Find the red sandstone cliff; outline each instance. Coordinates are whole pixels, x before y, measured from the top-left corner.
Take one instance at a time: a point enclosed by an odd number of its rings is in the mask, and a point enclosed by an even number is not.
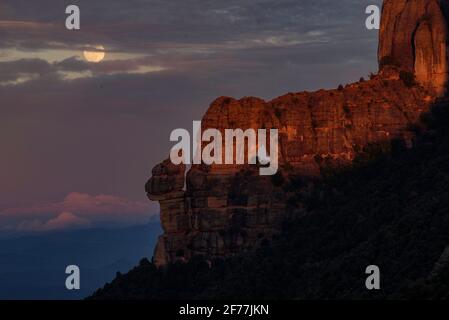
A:
[[[360,149],[370,143],[386,141],[396,138],[404,140],[409,146],[412,142],[407,126],[417,121],[419,117],[446,88],[447,68],[447,25],[444,13],[448,1],[426,0],[386,0],[384,6],[379,45],[379,58],[382,64],[379,74],[367,81],[358,82],[336,90],[322,90],[312,93],[305,92],[291,93],[268,102],[252,97],[237,99],[222,97],[211,104],[202,121],[203,130],[210,128],[223,129],[274,128],[279,130],[279,152],[280,170],[276,178],[259,175],[256,166],[195,165],[188,171],[185,179],[185,165],[176,166],[167,160],[155,167],[146,188],[149,198],[161,204],[161,220],[164,232],[160,238],[155,251],[155,264],[163,265],[171,261],[188,259],[197,254],[213,257],[224,257],[246,250],[251,250],[265,241],[273,239],[280,230],[282,221],[290,215],[305,214],[299,205],[293,209],[287,205],[288,192],[281,182],[299,176],[318,177],[323,169],[329,166],[349,163]],[[414,73],[420,84],[413,85],[400,75]],[[307,189],[307,184],[299,187]]]
[[[381,62],[384,57],[391,57],[400,65],[401,69],[414,73],[419,81],[425,86],[435,90],[440,94],[445,94],[448,77],[448,31],[447,17],[449,16],[449,0],[385,0],[382,15],[382,19],[379,42],[379,58]]]

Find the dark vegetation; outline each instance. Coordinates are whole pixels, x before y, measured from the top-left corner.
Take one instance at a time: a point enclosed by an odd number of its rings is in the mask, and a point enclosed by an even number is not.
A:
[[[384,67],[388,66],[399,67],[400,65],[400,64],[396,59],[391,56],[386,56],[381,58],[379,64],[379,68],[381,69]]]
[[[400,70],[399,76],[400,78],[403,82],[405,86],[410,87],[417,85],[416,77],[415,77],[414,73],[407,71],[404,70]],[[379,63],[379,67],[382,71],[385,67],[389,67],[400,68],[400,63],[394,58],[390,56],[386,56],[382,58],[381,59]]]
[[[410,88],[411,87],[415,86],[417,84],[415,76],[412,72],[402,71],[400,71],[400,78],[403,82],[405,86]]]
[[[292,203],[300,201],[311,213],[287,223],[277,242],[263,247],[253,253],[223,261],[213,261],[210,265],[199,257],[185,264],[173,264],[164,269],[158,269],[146,259],[126,275],[119,275],[114,281],[95,293],[92,298],[160,299],[195,298],[267,298],[312,299],[441,299],[449,298],[449,250],[446,258],[442,253],[449,244],[449,106],[448,101],[441,101],[413,127],[418,129],[414,148],[408,150],[402,141],[370,145],[361,150],[353,166],[329,173],[307,194],[295,193]],[[381,290],[369,291],[365,289],[365,268],[372,264],[379,265],[381,272]],[[284,177],[273,177],[273,184],[283,184]],[[301,187],[300,178],[295,186]]]

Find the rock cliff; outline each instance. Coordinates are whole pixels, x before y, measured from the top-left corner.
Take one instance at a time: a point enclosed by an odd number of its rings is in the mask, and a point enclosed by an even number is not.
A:
[[[285,219],[292,215],[306,214],[300,204],[290,205],[287,200],[290,192],[300,189],[306,192],[323,171],[333,167],[350,163],[359,151],[369,145],[399,139],[409,146],[413,144],[413,135],[408,129],[445,89],[447,74],[447,25],[444,13],[448,1],[422,0],[388,0],[384,3],[379,45],[380,72],[369,80],[355,83],[333,90],[322,90],[311,93],[307,92],[291,93],[267,102],[258,98],[248,97],[238,100],[227,97],[220,97],[211,104],[202,121],[203,130],[209,128],[224,129],[273,128],[279,130],[279,155],[280,171],[274,176],[259,176],[256,165],[193,165],[187,172],[184,165],[175,166],[167,159],[153,169],[151,178],[146,185],[146,191],[151,200],[159,201],[161,208],[161,220],[164,233],[160,238],[155,251],[155,264],[162,265],[177,260],[188,260],[194,255],[204,255],[210,257],[224,257],[257,247],[276,238]],[[414,83],[413,74],[419,82]]]
[[[444,94],[447,87],[448,75],[448,27],[447,18],[449,14],[449,0],[385,0],[382,12],[382,20],[380,32],[379,53],[379,61],[393,60],[404,70],[414,73],[417,79],[425,86],[435,90],[437,94]]]

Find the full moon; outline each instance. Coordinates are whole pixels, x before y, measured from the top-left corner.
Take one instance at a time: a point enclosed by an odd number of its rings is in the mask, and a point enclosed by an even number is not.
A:
[[[97,49],[94,51],[84,50],[83,54],[84,54],[85,59],[89,62],[97,63],[102,61],[105,57],[105,49],[102,45],[98,45],[93,48]]]

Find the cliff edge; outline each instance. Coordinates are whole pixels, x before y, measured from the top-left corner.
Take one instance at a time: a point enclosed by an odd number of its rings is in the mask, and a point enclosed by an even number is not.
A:
[[[161,208],[161,221],[164,233],[159,239],[154,256],[155,264],[160,266],[177,260],[186,261],[196,254],[212,258],[231,256],[246,250],[251,250],[267,242],[274,240],[281,230],[282,223],[291,216],[308,214],[301,204],[292,205],[288,201],[289,193],[301,191],[307,192],[324,171],[349,164],[359,154],[365,152],[370,145],[388,143],[394,140],[403,142],[408,147],[413,146],[413,134],[409,129],[437,98],[445,94],[448,74],[448,25],[446,16],[449,1],[427,0],[385,0],[383,8],[379,44],[379,73],[365,80],[332,90],[322,90],[312,93],[306,92],[290,93],[268,102],[254,97],[246,97],[239,100],[227,97],[220,97],[212,103],[202,120],[202,129],[214,128],[224,132],[225,129],[279,129],[279,159],[280,169],[275,176],[259,176],[256,165],[193,165],[187,173],[185,165],[173,165],[168,159],[154,168],[145,188],[150,200],[159,201]]]

